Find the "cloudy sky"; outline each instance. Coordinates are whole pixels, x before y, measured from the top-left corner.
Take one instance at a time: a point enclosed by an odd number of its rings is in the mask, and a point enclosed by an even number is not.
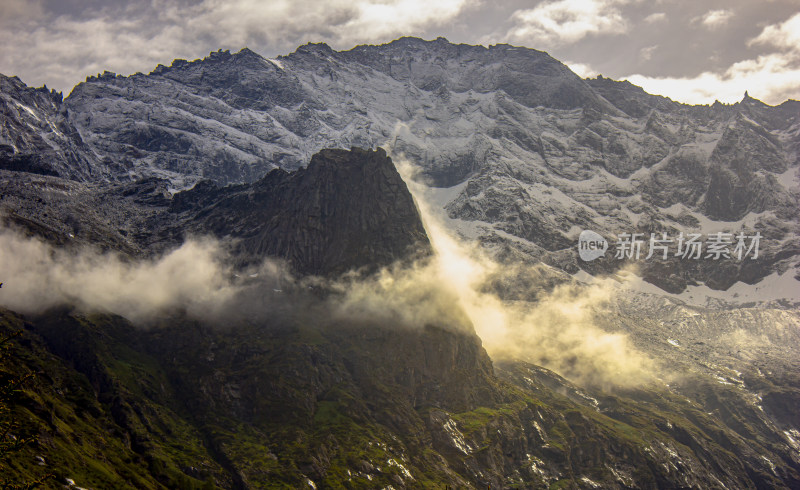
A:
[[[66,93],[86,76],[107,70],[124,74],[151,71],[158,63],[169,64],[173,58],[196,59],[220,48],[235,51],[246,46],[267,57],[291,53],[299,44],[324,41],[340,51],[363,43],[380,44],[407,34],[432,39],[442,35],[453,42],[488,45],[506,43],[545,50],[584,76],[602,75],[616,79],[627,79],[649,91],[688,103],[736,102],[747,89],[751,95],[773,105],[790,98],[800,99],[800,0],[545,0],[494,2],[487,0],[265,0],[155,0],[134,2],[115,0],[0,0],[0,73],[19,76],[28,85],[53,87]]]

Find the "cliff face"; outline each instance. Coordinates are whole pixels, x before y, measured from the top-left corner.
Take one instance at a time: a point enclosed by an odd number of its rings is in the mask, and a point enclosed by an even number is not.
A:
[[[6,77],[0,73],[0,169],[50,175],[82,181],[101,180],[107,179],[111,173],[125,172],[110,160],[106,160],[103,165],[96,165],[98,160],[81,138],[64,107],[61,94],[44,88],[35,89],[27,86],[16,77]]]
[[[236,253],[242,260],[256,261],[265,256],[279,257],[287,260],[300,274],[337,275],[352,269],[365,268],[374,270],[398,260],[424,256],[432,251],[412,197],[393,164],[382,149],[370,151],[355,148],[350,151],[340,150],[324,150],[313,157],[307,167],[291,173],[276,169],[254,184],[220,189],[203,185],[176,195],[169,210],[178,217],[178,232],[213,235],[237,240]]]

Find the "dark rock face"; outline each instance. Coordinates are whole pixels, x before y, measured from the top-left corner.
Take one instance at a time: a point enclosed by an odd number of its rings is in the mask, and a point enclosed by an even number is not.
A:
[[[411,195],[391,161],[382,149],[371,151],[356,148],[349,150],[324,150],[313,157],[308,167],[291,173],[281,170],[274,170],[254,184],[220,189],[204,184],[175,196],[170,209],[181,218],[178,232],[209,233],[219,237],[230,237],[237,240],[236,254],[244,260],[272,256],[286,259],[301,274],[334,275],[363,267],[373,270],[403,258],[419,257],[430,253],[430,245]]]

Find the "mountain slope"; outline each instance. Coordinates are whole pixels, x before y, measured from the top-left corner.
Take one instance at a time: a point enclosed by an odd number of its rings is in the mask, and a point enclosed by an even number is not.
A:
[[[3,332],[23,327],[26,335],[15,350],[16,365],[1,369],[34,370],[41,375],[25,394],[16,412],[28,432],[39,433],[39,443],[12,460],[12,475],[35,475],[44,470],[83,486],[130,488],[199,488],[203,485],[227,488],[318,487],[371,487],[377,485],[410,488],[451,485],[466,488],[548,488],[552,485],[613,488],[701,487],[706,488],[792,488],[800,482],[798,461],[780,440],[755,438],[747,430],[762,430],[738,413],[734,395],[719,386],[695,384],[710,401],[701,406],[680,395],[655,388],[644,388],[613,394],[582,389],[543,368],[522,363],[499,363],[497,377],[475,337],[447,330],[380,324],[315,326],[309,323],[268,320],[256,325],[211,329],[174,317],[149,330],[140,330],[118,316],[52,313],[25,322],[14,313],[2,311]],[[44,460],[44,469],[36,465],[37,456]]]

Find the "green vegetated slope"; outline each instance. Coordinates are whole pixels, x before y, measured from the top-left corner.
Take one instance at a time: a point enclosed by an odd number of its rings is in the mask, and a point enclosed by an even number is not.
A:
[[[732,427],[687,399],[653,387],[612,394],[588,393],[540,367],[519,363],[491,364],[475,335],[432,326],[413,329],[366,323],[322,327],[288,322],[205,327],[181,317],[164,318],[148,329],[138,329],[121,317],[56,311],[30,319],[9,311],[1,311],[0,336],[22,329],[1,369],[5,373],[37,373],[20,396],[10,402],[21,432],[38,435],[38,440],[10,456],[3,471],[16,481],[29,481],[49,473],[60,487],[68,478],[85,488],[324,488],[480,488],[490,484],[495,488],[657,488],[674,487],[721,488],[790,487],[798,482],[796,465],[775,441],[741,436],[746,427]]]

